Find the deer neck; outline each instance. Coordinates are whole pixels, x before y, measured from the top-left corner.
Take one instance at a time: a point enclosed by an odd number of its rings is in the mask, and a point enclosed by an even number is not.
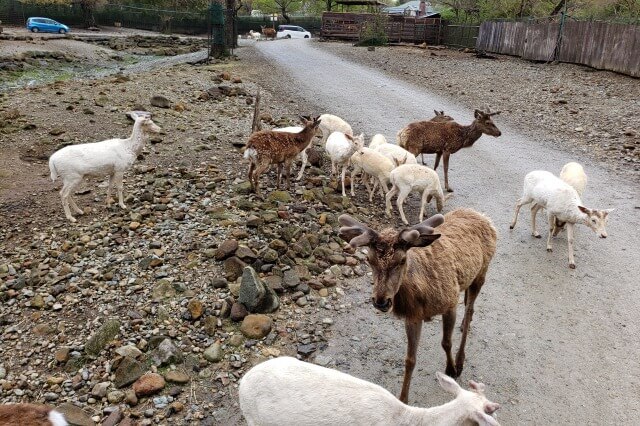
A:
[[[462,126],[462,133],[463,147],[469,147],[473,145],[482,135],[482,131],[479,126],[476,119],[470,125],[466,126]]]
[[[467,417],[465,412],[454,399],[454,400],[442,405],[429,408],[407,407],[410,409],[407,417],[402,424],[421,425],[463,425]]]
[[[138,155],[143,149],[147,139],[146,133],[142,131],[142,127],[141,123],[136,122],[133,129],[132,133],[129,139],[129,143],[128,144],[132,152]]]

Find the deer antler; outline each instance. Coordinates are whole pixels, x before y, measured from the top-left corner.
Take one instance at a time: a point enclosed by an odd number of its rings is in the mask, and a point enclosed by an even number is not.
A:
[[[350,216],[345,214],[338,217],[339,222],[342,226],[339,231],[339,237],[348,242],[350,247],[354,248],[370,244],[374,240],[376,239],[378,234],[374,230],[359,222]]]
[[[416,244],[422,240],[433,240],[436,235],[439,237],[439,234],[434,234],[435,229],[434,228],[444,223],[444,216],[440,214],[437,214],[418,224],[401,231],[400,238],[410,244]]]

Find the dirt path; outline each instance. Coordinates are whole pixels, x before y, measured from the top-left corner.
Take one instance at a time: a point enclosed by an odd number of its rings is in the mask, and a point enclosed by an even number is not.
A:
[[[482,210],[492,218],[499,233],[498,251],[478,302],[461,382],[473,379],[487,383],[490,397],[504,404],[498,416],[502,424],[634,424],[639,413],[640,371],[637,361],[640,325],[635,319],[640,300],[638,286],[638,231],[640,223],[639,188],[587,158],[559,150],[545,133],[528,138],[515,129],[517,113],[495,119],[503,134],[498,140],[484,136],[474,147],[453,155],[450,167],[450,181],[456,192],[445,211],[464,206]],[[256,75],[265,84],[280,88],[297,87],[292,96],[306,101],[300,111],[332,112],[348,120],[357,132],[364,131],[368,136],[380,132],[395,141],[395,132],[408,122],[429,116],[432,109],[443,109],[462,123],[469,122],[473,110],[449,98],[439,96],[366,67],[339,58],[323,50],[321,45],[294,41],[257,43],[255,48],[240,49],[239,56],[259,64],[266,58],[274,67]],[[582,226],[575,241],[577,270],[567,268],[566,234],[555,241],[555,251],[547,254],[544,241],[530,237],[528,211],[521,215],[517,229],[509,231],[508,225],[526,173],[537,168],[558,172],[563,164],[573,159],[583,163],[590,179],[585,198],[587,206],[616,209],[611,218],[608,239],[602,240]],[[402,324],[387,315],[377,314],[367,301],[370,297],[368,280],[351,283],[346,299],[351,305],[351,314],[337,319],[329,346],[317,360],[382,385],[393,392],[399,392],[403,368],[405,338]],[[448,397],[436,385],[434,373],[444,369],[444,355],[439,345],[440,321],[425,325],[410,400],[424,407],[444,402]],[[480,64],[477,73],[486,72]]]

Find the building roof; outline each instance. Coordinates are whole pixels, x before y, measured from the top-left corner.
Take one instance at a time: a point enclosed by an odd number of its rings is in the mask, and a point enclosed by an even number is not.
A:
[[[418,11],[420,7],[420,0],[413,0],[396,6],[383,8],[383,12],[386,12],[390,14],[404,14],[406,10],[413,11]],[[436,11],[427,1],[426,16],[436,15],[440,12]]]
[[[386,6],[386,4],[381,2],[378,0],[337,0],[336,3],[337,4],[345,6],[365,5],[372,6]]]

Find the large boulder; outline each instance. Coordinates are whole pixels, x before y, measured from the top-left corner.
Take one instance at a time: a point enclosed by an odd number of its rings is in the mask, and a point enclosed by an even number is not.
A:
[[[279,306],[279,299],[275,292],[269,287],[264,284],[252,267],[246,266],[243,271],[238,302],[244,305],[250,313],[270,313],[276,311]]]

